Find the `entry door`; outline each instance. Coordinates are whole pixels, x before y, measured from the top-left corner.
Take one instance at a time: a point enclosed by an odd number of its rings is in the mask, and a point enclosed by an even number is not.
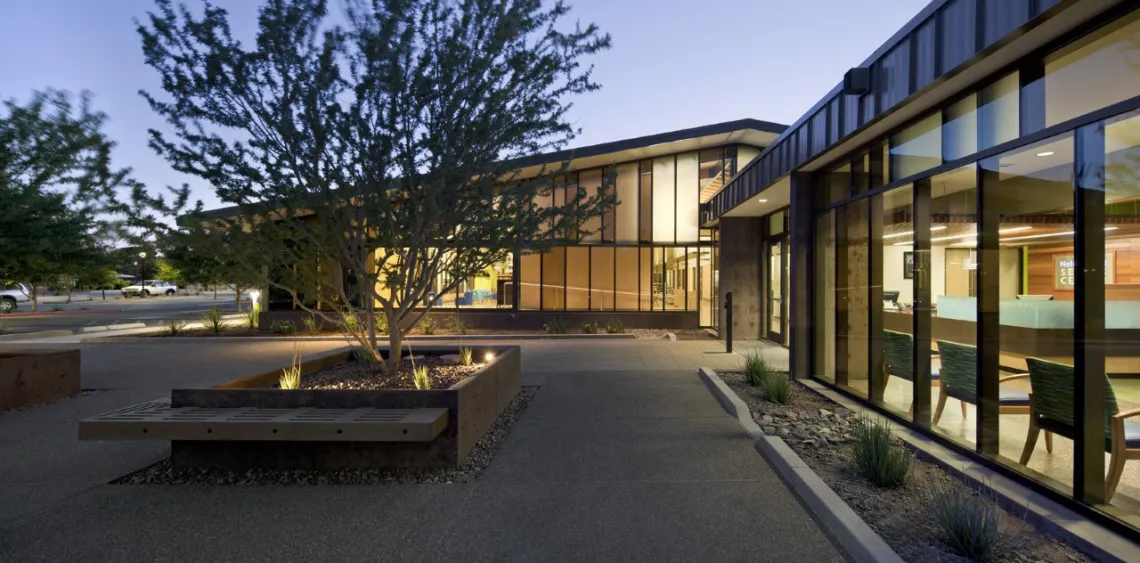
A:
[[[786,310],[785,301],[787,273],[787,244],[786,239],[782,239],[768,244],[768,300],[767,339],[780,344],[784,344]]]

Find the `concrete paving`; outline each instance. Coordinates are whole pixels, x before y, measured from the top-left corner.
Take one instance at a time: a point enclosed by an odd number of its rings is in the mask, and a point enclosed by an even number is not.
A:
[[[0,417],[0,561],[441,561],[835,561],[843,558],[754,448],[737,423],[722,410],[695,374],[697,366],[736,368],[742,359],[711,342],[524,342],[524,383],[543,386],[482,478],[469,485],[395,485],[350,487],[112,486],[107,481],[158,460],[168,453],[165,446],[146,443],[77,442],[76,419],[165,394],[173,386],[212,384],[288,362],[289,343],[211,341],[200,343],[101,343],[84,345],[84,384],[113,390]],[[336,342],[310,343],[309,354],[338,346]]]

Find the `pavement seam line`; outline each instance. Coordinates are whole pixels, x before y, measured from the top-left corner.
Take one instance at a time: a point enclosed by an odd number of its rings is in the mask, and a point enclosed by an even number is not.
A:
[[[880,562],[885,563],[902,563],[902,558],[848,505],[778,436],[768,436],[755,424],[746,405],[711,368],[702,368],[698,372],[699,376],[729,414],[735,417],[749,436],[754,439],[755,448],[791,489],[795,495],[815,518],[826,535],[855,561],[862,563]]]

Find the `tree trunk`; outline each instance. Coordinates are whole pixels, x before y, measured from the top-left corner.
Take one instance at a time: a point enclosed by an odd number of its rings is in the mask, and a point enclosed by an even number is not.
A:
[[[234,287],[236,295],[235,298],[237,310],[239,313],[241,310],[241,288],[235,285]],[[251,301],[251,310],[254,306]]]
[[[399,368],[402,348],[403,330],[397,325],[391,324],[392,319],[389,319],[388,342],[389,340],[389,356],[385,363],[386,370],[389,375],[393,375],[397,373]]]

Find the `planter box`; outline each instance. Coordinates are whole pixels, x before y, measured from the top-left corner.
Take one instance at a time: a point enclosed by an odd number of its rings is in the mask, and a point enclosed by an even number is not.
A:
[[[18,408],[73,396],[80,393],[80,350],[30,350],[0,353],[0,411]]]
[[[177,389],[172,391],[171,407],[237,408],[248,407],[281,409],[300,408],[335,409],[371,408],[386,409],[448,408],[448,423],[442,433],[430,442],[301,442],[279,441],[172,441],[172,463],[179,468],[264,469],[312,469],[331,470],[357,468],[453,468],[458,466],[475,445],[487,432],[520,390],[521,353],[518,346],[510,347],[472,347],[478,358],[491,351],[496,357],[478,372],[447,389],[423,391],[402,389],[378,390],[284,390],[266,387],[277,382],[279,370],[206,389]],[[306,373],[347,360],[346,351],[314,357],[305,364]],[[415,347],[416,355],[440,355],[458,353],[458,347]]]

